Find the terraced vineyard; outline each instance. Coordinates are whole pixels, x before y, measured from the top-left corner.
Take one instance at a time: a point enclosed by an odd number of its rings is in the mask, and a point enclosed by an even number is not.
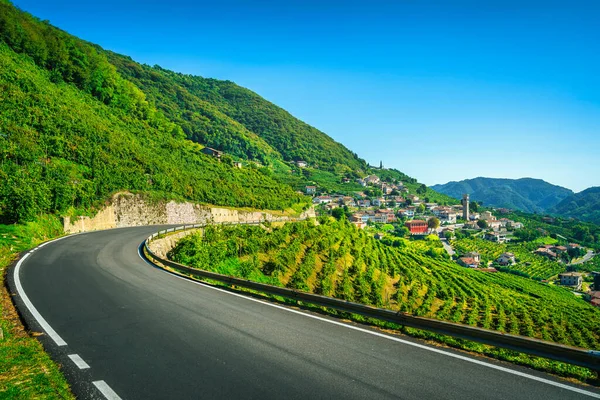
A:
[[[565,271],[566,265],[532,253],[532,249],[522,244],[501,244],[475,238],[476,239],[462,239],[453,241],[452,244],[455,250],[459,253],[474,251],[480,252],[482,264],[486,265],[490,261],[496,260],[498,256],[505,252],[510,252],[514,253],[517,260],[517,265],[505,267],[507,269],[516,272],[521,275],[539,280],[546,279]]]
[[[486,273],[461,267],[442,256],[432,257],[439,243],[432,241],[412,242],[399,238],[388,244],[374,239],[345,221],[322,220],[318,226],[310,222],[293,223],[278,227],[236,226],[207,228],[204,235],[194,234],[181,240],[169,256],[176,261],[199,268],[335,297],[410,313],[415,315],[435,318],[592,349],[600,349],[600,311],[561,288],[554,287],[507,273]],[[552,271],[550,265],[543,271]]]

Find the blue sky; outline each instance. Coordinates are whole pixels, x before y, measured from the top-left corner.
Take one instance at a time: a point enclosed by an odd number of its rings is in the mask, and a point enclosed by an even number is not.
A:
[[[416,0],[374,1],[242,1],[236,0],[204,1],[131,1],[13,0],[17,6],[77,36],[150,65],[157,64],[176,71],[229,80],[249,88],[333,137],[373,164],[395,167],[429,185],[479,176],[516,178],[535,177],[579,191],[600,184],[600,50],[600,1],[422,1]]]

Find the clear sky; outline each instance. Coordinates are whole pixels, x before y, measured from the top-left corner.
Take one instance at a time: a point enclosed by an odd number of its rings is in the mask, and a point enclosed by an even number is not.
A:
[[[515,178],[535,177],[579,191],[600,183],[600,0],[528,1],[396,0],[392,1],[232,0],[147,0],[143,1],[121,0],[12,0],[17,6],[75,35],[146,64],[156,64],[180,72],[231,80],[256,92],[333,137],[370,162],[396,168],[429,185],[480,176]]]

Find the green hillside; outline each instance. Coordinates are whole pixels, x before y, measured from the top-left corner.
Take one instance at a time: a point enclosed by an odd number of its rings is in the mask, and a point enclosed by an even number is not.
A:
[[[171,120],[179,124],[191,140],[213,147],[244,159],[258,160],[263,163],[268,163],[274,159],[282,159],[288,161],[304,160],[311,166],[339,173],[367,169],[366,163],[348,149],[325,134],[292,116],[288,112],[264,99],[255,93],[232,82],[182,74],[166,70],[157,66],[151,67],[139,64],[127,57],[107,52],[110,62],[116,66],[119,73],[138,86],[147,96],[150,102],[154,104]]]
[[[593,187],[568,197],[550,209],[550,212],[564,216],[576,218],[585,221],[591,222],[596,224],[600,224],[600,187]]]
[[[155,109],[135,85],[121,77],[105,56],[94,47],[24,13],[5,3],[0,3],[0,222],[29,221],[44,213],[64,213],[73,208],[87,209],[122,189],[155,193],[166,198],[182,198],[213,204],[271,209],[284,209],[306,201],[289,187],[255,168],[236,169],[200,152],[201,146],[186,140],[181,128]]]
[[[441,185],[433,185],[432,189],[458,199],[462,198],[463,194],[468,193],[471,199],[482,203],[487,206],[504,207],[531,213],[541,213],[546,212],[565,198],[573,194],[571,190],[548,183],[542,180],[529,178],[516,179],[478,178],[452,182]]]

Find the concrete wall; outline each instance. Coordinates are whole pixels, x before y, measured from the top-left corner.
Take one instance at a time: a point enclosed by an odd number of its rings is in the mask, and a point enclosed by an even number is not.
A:
[[[174,201],[164,202],[150,202],[142,196],[129,193],[120,193],[113,196],[110,204],[103,209],[95,217],[64,218],[63,223],[65,233],[74,233],[95,230],[123,227],[163,224],[189,224],[258,221],[271,221],[281,217],[264,212],[252,212],[226,208],[203,206],[188,202],[179,203]],[[313,208],[302,214],[298,219],[315,218],[315,213]],[[290,220],[287,216],[282,218]]]

